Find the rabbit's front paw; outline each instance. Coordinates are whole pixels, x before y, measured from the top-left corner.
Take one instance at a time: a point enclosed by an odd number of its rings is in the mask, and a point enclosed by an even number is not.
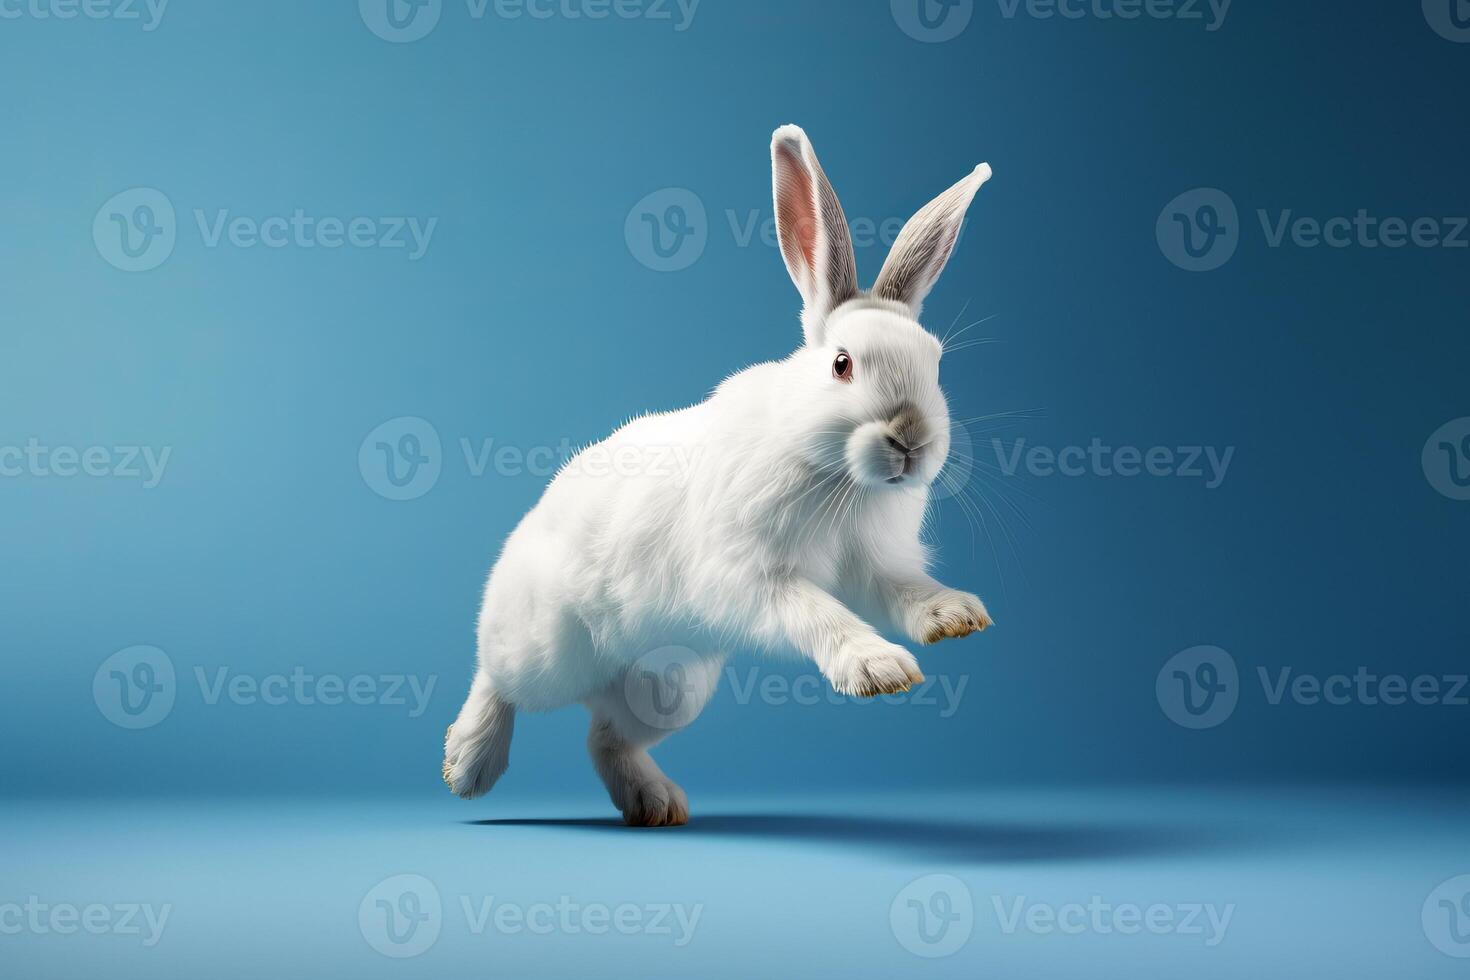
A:
[[[911,615],[913,638],[920,642],[931,644],[945,638],[958,638],[983,630],[993,623],[982,601],[974,595],[954,590],[944,590],[929,597],[920,603]]]
[[[914,684],[923,682],[924,678],[914,657],[904,648],[886,641],[875,635],[852,640],[844,644],[827,675],[835,690],[842,694],[869,697],[906,691]]]

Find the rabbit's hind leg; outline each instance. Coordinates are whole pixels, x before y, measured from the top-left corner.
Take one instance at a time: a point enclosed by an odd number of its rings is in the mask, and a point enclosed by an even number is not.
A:
[[[477,797],[488,791],[508,768],[515,710],[513,705],[499,697],[485,674],[481,673],[476,676],[465,704],[446,733],[443,778],[455,794],[465,799]]]
[[[626,823],[633,826],[673,826],[688,823],[688,802],[684,791],[665,775],[643,747],[628,742],[610,719],[594,714],[588,738],[588,747],[594,765],[607,788],[613,803],[622,813]]]
[[[703,658],[689,658],[676,664],[661,664],[655,671],[636,663],[610,685],[585,701],[592,715],[587,744],[591,759],[615,806],[622,812],[625,822],[633,826],[670,826],[686,824],[689,814],[687,798],[683,790],[663,773],[647,751],[669,734],[691,723],[714,692],[724,657],[717,655]]]

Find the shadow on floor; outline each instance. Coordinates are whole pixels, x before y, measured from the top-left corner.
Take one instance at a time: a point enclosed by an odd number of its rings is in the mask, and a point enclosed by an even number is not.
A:
[[[1262,843],[1210,828],[1106,824],[1091,825],[981,821],[967,822],[837,815],[769,814],[697,814],[685,828],[627,828],[617,818],[514,818],[465,821],[474,826],[493,828],[527,827],[624,834],[666,834],[682,839],[715,837],[849,846],[877,856],[888,854],[908,860],[991,864],[1114,859],[1132,857],[1197,854],[1231,849],[1239,845]]]

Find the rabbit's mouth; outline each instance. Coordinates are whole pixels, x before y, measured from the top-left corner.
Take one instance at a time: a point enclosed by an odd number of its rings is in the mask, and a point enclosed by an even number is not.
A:
[[[913,429],[901,430],[885,437],[885,448],[889,458],[889,464],[892,468],[892,476],[882,481],[891,486],[898,486],[918,480],[933,440],[933,436],[921,439],[913,439]]]
[[[932,476],[932,457],[941,450],[931,433],[904,429],[885,422],[870,422],[853,433],[849,440],[847,451],[848,467],[854,479],[870,486],[903,487],[926,484]]]
[[[884,481],[891,485],[898,485],[909,481],[910,477],[918,471],[924,451],[930,440],[912,447],[896,436],[888,435],[886,442],[892,465],[897,471]]]

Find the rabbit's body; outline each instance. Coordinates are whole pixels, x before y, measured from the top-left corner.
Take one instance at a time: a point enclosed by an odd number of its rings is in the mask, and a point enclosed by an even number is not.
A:
[[[756,366],[729,380],[707,401],[681,411],[640,417],[574,458],[510,537],[487,585],[479,632],[483,666],[498,691],[529,710],[544,710],[582,699],[614,679],[623,666],[659,645],[678,645],[711,652],[744,643],[779,648],[786,640],[767,614],[770,593],[789,575],[803,578],[864,609],[871,608],[862,586],[871,577],[867,555],[908,548],[910,565],[922,567],[917,541],[925,500],[914,493],[850,496],[839,526],[840,485],[817,472],[768,434],[781,431],[769,396],[784,366],[778,363]]]
[[[706,401],[683,410],[639,417],[570,460],[509,538],[486,586],[479,624],[479,668],[470,696],[446,739],[445,779],[466,798],[486,791],[506,768],[514,709],[547,710],[582,701],[594,715],[588,747],[615,803],[632,824],[684,823],[688,815],[683,793],[655,765],[645,749],[693,719],[713,692],[727,651],[747,646],[797,652],[811,658],[840,692],[865,696],[902,690],[923,677],[908,651],[879,637],[872,620],[924,642],[983,628],[990,622],[980,601],[929,579],[920,533],[931,483],[948,451],[948,413],[937,383],[940,344],[915,322],[919,302],[948,255],[964,207],[940,214],[947,247],[912,241],[930,267],[899,266],[899,285],[864,295],[843,282],[851,255],[844,224],[794,222],[782,167],[794,168],[799,199],[811,202],[826,184],[803,133],[785,126],[772,145],[783,254],[806,298],[807,344],[785,360],[753,366],[727,379]],[[959,189],[965,206],[988,172],[978,169]],[[791,224],[804,225],[810,240],[787,239]],[[838,257],[825,265],[811,259],[826,248]]]

